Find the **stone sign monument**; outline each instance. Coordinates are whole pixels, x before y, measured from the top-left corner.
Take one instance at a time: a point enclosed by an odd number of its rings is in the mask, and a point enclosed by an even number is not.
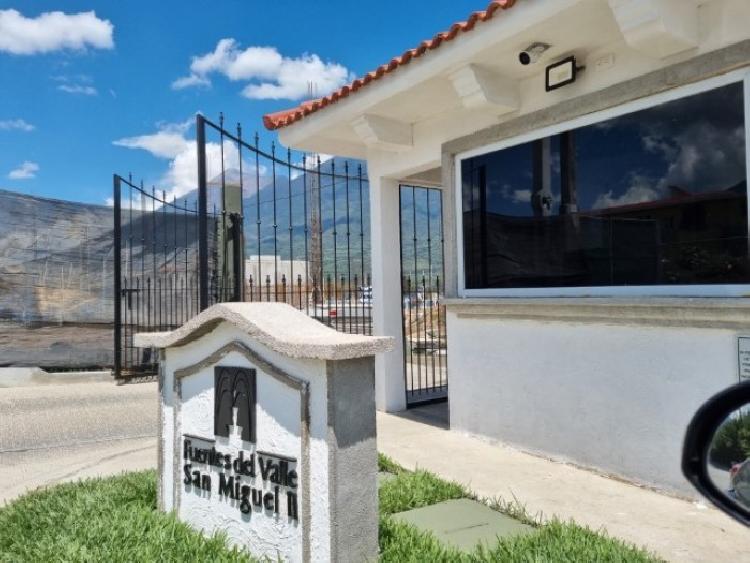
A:
[[[160,414],[158,503],[161,510],[174,511],[180,519],[205,533],[225,532],[232,543],[245,548],[254,556],[291,561],[361,561],[378,559],[377,467],[374,385],[374,354],[390,349],[393,339],[339,333],[287,305],[279,303],[226,303],[211,307],[173,332],[136,334],[135,346],[160,348]]]

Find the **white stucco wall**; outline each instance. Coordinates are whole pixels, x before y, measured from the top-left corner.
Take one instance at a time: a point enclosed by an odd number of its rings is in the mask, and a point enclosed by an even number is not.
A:
[[[679,470],[685,428],[695,411],[710,395],[738,381],[736,330],[669,326],[620,325],[615,323],[508,319],[488,316],[467,316],[448,311],[449,385],[451,428],[456,431],[480,435],[536,453],[599,469],[634,481],[685,494],[695,494]]]

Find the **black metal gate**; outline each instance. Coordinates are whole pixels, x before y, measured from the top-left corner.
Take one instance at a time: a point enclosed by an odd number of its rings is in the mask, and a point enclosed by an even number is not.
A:
[[[412,406],[428,402],[446,400],[448,388],[446,328],[445,309],[442,304],[444,269],[442,206],[442,190],[434,188],[400,185],[400,223],[402,290],[401,300],[403,337],[404,371],[407,405]]]
[[[282,301],[290,304],[339,331],[372,334],[371,307],[368,183],[364,163],[280,150],[272,143],[268,151],[261,150],[257,133],[251,144],[243,139],[240,124],[231,132],[225,128],[222,116],[217,124],[198,114],[196,121],[196,140],[198,160],[196,190],[178,196],[137,185],[129,178],[114,176],[115,252],[115,313],[115,376],[155,375],[158,362],[152,351],[133,346],[134,333],[172,330],[213,303],[229,301]]]
[[[133,345],[133,335],[139,332],[167,331],[175,329],[201,310],[200,296],[201,278],[199,265],[200,217],[197,202],[180,201],[175,197],[169,200],[166,193],[135,184],[132,179],[114,175],[114,259],[115,355],[115,377],[149,376],[156,373],[158,359],[150,349],[139,349]],[[206,228],[207,244],[214,245],[217,213],[205,214],[206,221],[213,228]]]

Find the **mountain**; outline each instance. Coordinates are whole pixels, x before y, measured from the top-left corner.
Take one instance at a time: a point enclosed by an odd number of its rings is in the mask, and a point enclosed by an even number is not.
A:
[[[333,159],[322,163],[320,177],[316,167],[304,174],[297,170],[290,171],[283,165],[277,165],[275,172],[267,164],[261,167],[263,174],[242,173],[244,225],[246,256],[277,255],[284,259],[317,261],[317,255],[322,254],[324,275],[357,273],[360,278],[362,270],[370,273],[370,239],[369,186],[366,162],[349,159],[349,180],[344,176],[345,160]],[[441,270],[440,221],[440,208],[433,194],[428,210],[425,192],[417,191],[414,213],[411,207],[412,191],[405,190],[402,200],[404,211],[402,218],[403,237],[406,242],[402,251],[404,262],[413,270],[413,225],[415,216],[419,243],[417,250],[417,266],[419,271],[427,269],[426,247],[428,216],[432,241],[432,255],[433,271]],[[220,208],[221,176],[217,176],[208,181],[209,211]],[[240,181],[239,169],[227,169],[224,178],[225,185],[238,185]],[[197,205],[197,192],[193,191],[177,202],[189,201],[189,206]],[[357,173],[362,165],[361,193]],[[337,178],[334,184],[331,179],[332,164]],[[323,189],[317,190],[318,176]],[[320,203],[316,199],[320,193]],[[318,222],[312,225],[317,216]]]
[[[278,254],[282,259],[304,259],[306,255],[305,235],[307,222],[307,257],[314,262],[316,252],[311,246],[317,247],[317,253],[322,252],[325,275],[334,273],[334,237],[335,242],[337,270],[348,272],[347,264],[361,276],[363,255],[365,264],[365,271],[369,273],[369,196],[366,165],[363,161],[349,160],[349,200],[347,204],[347,182],[344,176],[345,160],[332,159],[321,163],[320,179],[323,189],[317,190],[318,168],[310,168],[307,173],[278,164],[274,170],[266,161],[261,164],[261,175],[253,171],[240,173],[238,169],[227,169],[224,174],[224,185],[243,185],[243,204],[246,256]],[[222,177],[218,175],[207,182],[209,212],[220,208]],[[177,199],[177,207],[197,208],[197,189]],[[318,236],[322,228],[322,237],[313,235],[313,221],[316,215]],[[337,177],[334,187],[331,177],[332,165]],[[362,191],[357,175],[362,166]],[[347,209],[349,209],[349,218],[347,230]],[[320,203],[315,199],[320,192]]]
[[[272,177],[255,193],[243,199],[246,255],[278,255],[283,259],[305,259],[307,239],[307,258],[314,263],[316,254],[322,254],[325,275],[334,273],[334,247],[339,275],[348,273],[349,269],[361,277],[363,258],[365,271],[369,272],[370,241],[369,232],[369,185],[366,179],[366,170],[363,165],[363,182],[359,182],[355,175],[361,161],[349,161],[349,180],[343,176],[344,164],[337,159],[334,166],[337,177],[334,184],[330,173],[331,161],[323,162],[320,178],[322,188],[318,189],[318,175],[316,169],[295,176],[277,175],[275,185]]]
[[[272,179],[268,174],[258,175],[244,171],[241,175],[239,170],[232,168],[225,171],[224,183],[228,185],[242,185],[244,196],[249,197],[256,192],[256,185],[260,185],[261,190],[272,183]],[[222,179],[220,174],[207,181],[208,199],[208,207],[210,212],[213,208],[215,204],[219,209],[221,198],[220,190],[222,183]],[[188,209],[197,209],[198,193],[197,188],[176,199],[177,206],[182,208],[187,204]],[[277,181],[283,179],[277,176]]]

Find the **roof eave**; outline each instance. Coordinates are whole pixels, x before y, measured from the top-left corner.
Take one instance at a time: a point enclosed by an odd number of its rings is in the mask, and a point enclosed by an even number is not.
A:
[[[514,9],[504,12],[504,17],[491,19],[474,28],[471,33],[459,35],[459,39],[444,44],[438,49],[430,51],[428,56],[413,58],[406,64],[399,66],[397,70],[386,75],[385,79],[373,81],[365,88],[359,89],[355,95],[349,94],[314,111],[303,112],[303,117],[287,125],[276,126],[272,119],[273,115],[286,114],[302,111],[299,107],[263,117],[278,133],[282,144],[304,150],[324,152],[320,145],[332,145],[330,136],[325,133],[336,127],[349,126],[354,119],[367,113],[378,104],[396,95],[416,88],[423,82],[436,76],[445,76],[471,61],[476,55],[490,46],[507,41],[524,29],[549,18],[585,0],[558,0],[552,4],[545,2],[516,2]],[[364,143],[359,141],[352,152],[363,154],[366,148]]]

